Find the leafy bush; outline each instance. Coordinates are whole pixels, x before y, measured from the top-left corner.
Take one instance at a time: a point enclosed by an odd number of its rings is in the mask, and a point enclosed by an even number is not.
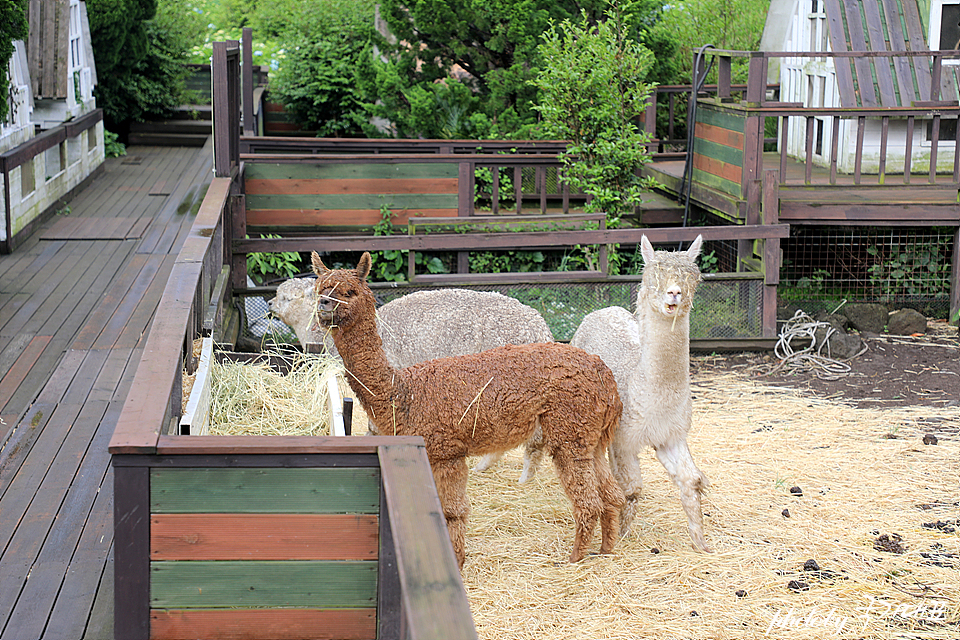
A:
[[[125,145],[121,142],[119,142],[119,135],[105,129],[104,134],[104,142],[105,154],[106,158],[121,157],[127,154]]]
[[[585,12],[579,25],[567,20],[545,32],[540,49],[544,65],[534,82],[540,90],[540,103],[535,107],[542,115],[546,134],[551,137],[570,141],[562,160],[571,186],[592,196],[586,210],[607,213],[609,227],[615,227],[621,216],[642,202],[642,193],[654,186],[654,182],[638,177],[638,169],[650,159],[645,146],[650,136],[637,128],[635,123],[647,106],[652,87],[643,81],[653,63],[653,55],[640,44],[628,39],[618,3],[612,2],[605,21],[590,26]]]
[[[272,279],[283,278],[287,279],[295,277],[301,270],[303,262],[299,253],[293,252],[256,252],[247,254],[247,271],[249,276],[260,282],[265,282]],[[271,234],[259,237],[275,239],[281,236]]]
[[[4,17],[0,22],[0,95],[7,96],[9,92],[8,64],[14,52],[13,41],[27,39],[28,29],[25,12],[25,2],[21,0],[0,0],[0,12]],[[8,101],[5,99],[0,101],[0,122],[6,121],[9,109]]]
[[[184,101],[188,71],[185,66],[188,49],[203,35],[203,17],[188,9],[188,0],[164,0],[158,5],[156,0],[87,0],[89,19],[98,75],[98,84],[94,90],[98,106],[104,109],[106,123],[113,131],[125,131],[130,121],[138,121],[154,116],[165,117]]]
[[[281,35],[284,53],[283,64],[271,78],[271,96],[284,105],[291,116],[306,129],[314,131],[321,137],[359,137],[370,120],[361,94],[359,74],[372,63],[375,32],[373,4],[369,2],[342,2],[306,3],[300,13],[292,14],[292,22]]]

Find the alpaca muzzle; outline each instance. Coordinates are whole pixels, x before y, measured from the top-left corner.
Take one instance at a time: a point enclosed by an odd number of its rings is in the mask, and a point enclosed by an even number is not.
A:
[[[317,305],[318,319],[324,322],[328,323],[332,322],[336,309],[342,304],[349,304],[345,301],[326,294],[317,294],[318,301]]]

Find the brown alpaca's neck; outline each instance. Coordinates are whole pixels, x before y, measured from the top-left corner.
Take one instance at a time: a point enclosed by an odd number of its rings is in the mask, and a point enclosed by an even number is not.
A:
[[[376,329],[375,320],[371,317],[356,320],[347,327],[333,327],[331,331],[335,345],[343,361],[348,382],[370,419],[381,425],[386,424],[380,418],[393,414],[391,404],[398,377],[398,370],[391,367],[385,355],[380,337]]]
[[[689,386],[689,315],[674,318],[667,318],[649,309],[644,309],[638,316],[640,327],[641,356],[640,370],[655,384],[669,385],[673,387]]]

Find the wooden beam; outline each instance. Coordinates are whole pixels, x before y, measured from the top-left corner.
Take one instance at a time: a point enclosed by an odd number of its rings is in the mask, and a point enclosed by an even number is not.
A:
[[[408,637],[420,640],[474,640],[478,637],[438,496],[424,446],[387,446],[380,447],[382,482],[396,550],[403,607],[403,617]]]
[[[422,236],[325,236],[267,239],[234,240],[233,245],[234,255],[265,251],[369,251],[395,249],[425,251],[473,249],[507,249],[570,246],[578,244],[598,244],[638,243],[645,234],[652,243],[689,242],[702,233],[705,240],[725,240],[758,239],[789,236],[789,225],[745,225],[710,227],[592,230],[555,232],[533,232],[470,234],[430,234]]]

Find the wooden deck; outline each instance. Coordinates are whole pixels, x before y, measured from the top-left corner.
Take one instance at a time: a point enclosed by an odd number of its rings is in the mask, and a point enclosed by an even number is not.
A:
[[[779,206],[778,218],[780,222],[797,225],[924,226],[957,226],[960,222],[960,205],[957,198],[960,187],[949,173],[937,173],[935,182],[931,182],[928,172],[913,172],[906,182],[902,173],[887,173],[881,185],[879,174],[864,174],[858,179],[852,174],[837,174],[833,176],[828,168],[816,166],[810,168],[809,184],[806,183],[806,164],[791,158],[785,164],[786,171],[778,190]],[[720,213],[733,222],[745,220],[746,200],[707,188],[702,183],[694,182],[691,191],[691,203]],[[685,164],[683,160],[666,160],[649,163],[644,172],[653,176],[674,196],[680,192]],[[763,153],[763,171],[780,170],[779,153]],[[673,219],[678,222],[680,213],[673,212]],[[650,223],[668,219],[650,218]]]
[[[195,217],[190,204],[198,202],[212,175],[212,146],[202,148],[172,147],[129,147],[125,158],[108,159],[101,175],[12,254],[0,256],[0,524],[0,636],[5,640],[113,639],[113,475],[107,446],[136,369],[149,326],[176,255]]]

